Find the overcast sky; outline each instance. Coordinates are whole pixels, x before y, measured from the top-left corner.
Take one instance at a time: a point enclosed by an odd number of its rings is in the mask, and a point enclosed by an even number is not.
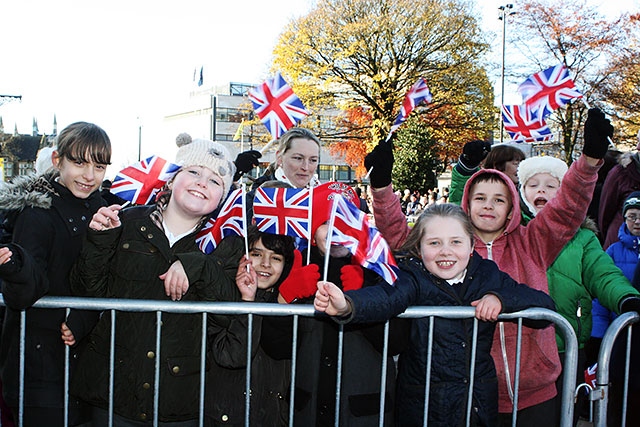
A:
[[[111,137],[114,147],[114,165],[137,157],[138,127],[141,122],[144,129],[143,156],[152,154],[156,146],[173,143],[176,135],[158,135],[153,131],[164,116],[180,112],[193,88],[193,72],[204,66],[205,87],[225,85],[230,82],[259,83],[266,77],[272,49],[281,30],[290,18],[306,13],[311,8],[312,0],[235,0],[231,1],[187,0],[164,2],[153,0],[113,0],[106,2],[71,0],[13,0],[2,5],[0,87],[0,95],[23,95],[22,102],[11,102],[0,106],[0,112],[6,132],[12,132],[16,123],[20,133],[31,133],[32,118],[37,117],[40,132],[51,133],[54,112],[57,116],[58,130],[76,120],[92,121],[103,127]],[[478,10],[482,13],[485,27],[493,30],[499,40],[501,30],[497,7],[507,2],[495,0],[478,0]],[[595,4],[608,4],[607,11],[612,12],[611,4],[638,9],[638,0],[591,1]]]

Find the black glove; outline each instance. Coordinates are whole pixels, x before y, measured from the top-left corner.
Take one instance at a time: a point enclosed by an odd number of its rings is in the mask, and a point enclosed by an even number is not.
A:
[[[238,154],[235,160],[236,172],[234,175],[233,181],[237,181],[244,173],[248,172],[255,167],[259,165],[258,159],[262,158],[262,154],[258,151],[254,150],[249,150]]]
[[[372,150],[372,152],[366,155],[364,161],[365,167],[368,171],[373,167],[370,174],[370,183],[373,188],[382,188],[388,186],[391,182],[393,163],[394,162],[392,136],[392,140],[381,142]]]
[[[463,148],[463,152],[459,160],[459,165],[463,168],[463,172],[470,172],[476,169],[487,156],[491,149],[491,143],[488,141],[473,140],[465,144]]]
[[[597,108],[591,108],[588,112],[588,116],[584,126],[584,143],[582,152],[583,154],[593,158],[600,159],[604,158],[609,146],[609,140],[613,134],[613,127],[602,111]]]
[[[640,298],[636,296],[626,297],[621,303],[620,310],[621,313],[623,313],[634,311],[640,313]]]

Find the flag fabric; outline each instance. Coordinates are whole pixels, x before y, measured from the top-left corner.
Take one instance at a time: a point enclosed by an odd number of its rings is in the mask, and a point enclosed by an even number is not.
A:
[[[550,139],[552,135],[551,131],[544,120],[538,118],[538,116],[525,105],[517,106],[504,105],[502,108],[502,113],[504,128],[509,134],[511,138],[517,142],[532,141],[541,141]]]
[[[268,79],[260,85],[250,90],[248,94],[249,98],[252,102],[256,113],[268,130],[274,139],[278,139],[284,132],[293,127],[301,120],[309,114],[302,103],[278,71],[273,79]]]
[[[253,214],[257,227],[260,231],[275,234],[279,234],[302,238],[309,240],[309,189],[282,188],[258,188],[255,193],[253,204]]]
[[[203,85],[203,67],[201,67],[200,72],[198,83],[198,85],[199,87]]]
[[[115,177],[111,187],[110,192],[134,204],[143,205],[153,202],[156,194],[175,174],[180,168],[180,166],[167,161],[157,156],[153,156],[127,167],[120,171]]]
[[[244,124],[244,120],[243,118],[240,124],[237,129],[236,133],[234,134],[233,141],[236,141],[241,140],[243,133]]]
[[[597,384],[596,382],[597,370],[598,364],[596,363],[584,370],[584,382],[589,385],[591,389],[595,389]]]
[[[240,188],[233,191],[226,200],[216,218],[210,218],[205,225],[196,236],[196,241],[201,251],[207,254],[211,253],[217,246],[224,237],[231,235],[243,235],[244,210],[243,209],[242,197],[243,189]]]
[[[331,237],[331,244],[340,245],[346,247],[360,265],[377,273],[392,286],[397,278],[398,267],[387,243],[375,227],[370,227],[365,214],[358,207],[347,201],[340,195],[336,195],[332,202],[336,204]]]
[[[518,91],[521,95],[525,104],[541,118],[545,118],[555,110],[568,103],[575,98],[581,98],[582,94],[578,91],[570,75],[568,68],[563,64],[559,64],[531,76],[518,86]]]
[[[432,99],[432,95],[424,79],[420,78],[411,88],[406,95],[402,106],[398,115],[391,128],[388,138],[389,139],[394,131],[395,132],[406,119],[416,106],[423,102],[431,103]]]

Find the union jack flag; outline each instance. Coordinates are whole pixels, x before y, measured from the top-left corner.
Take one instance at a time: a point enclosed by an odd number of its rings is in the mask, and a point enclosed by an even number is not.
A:
[[[392,286],[397,278],[398,268],[387,242],[375,227],[370,227],[365,214],[354,205],[348,202],[339,194],[334,197],[335,213],[331,235],[331,243],[348,248],[356,261],[364,267],[374,271]]]
[[[180,166],[167,161],[157,156],[153,156],[127,167],[120,171],[116,176],[111,187],[110,192],[134,204],[143,205],[154,201],[156,193],[162,188],[167,181],[171,179],[180,168]]]
[[[420,78],[411,88],[406,95],[403,104],[397,117],[392,126],[387,140],[390,138],[392,133],[395,132],[406,119],[416,106],[423,102],[431,103],[432,99],[432,95],[424,79]]]
[[[528,77],[525,81],[518,86],[518,91],[523,98],[524,104],[537,114],[538,117],[545,118],[555,110],[568,103],[575,98],[581,98],[582,94],[578,91],[571,77],[568,68],[563,64],[559,64]]]
[[[263,83],[249,91],[249,98],[253,104],[255,112],[267,128],[274,139],[278,139],[285,132],[292,127],[310,113],[305,108],[301,101],[282,77],[278,71],[273,79],[268,79]]]
[[[216,218],[210,218],[205,225],[196,236],[196,241],[201,251],[207,254],[211,253],[217,246],[224,237],[231,235],[243,235],[244,223],[244,218],[243,189],[239,188],[231,193],[225,202]]]
[[[258,188],[255,193],[253,205],[254,218],[258,229],[263,232],[293,236],[309,240],[309,189],[277,188]]]
[[[552,136],[551,131],[543,119],[538,119],[537,115],[526,106],[515,106],[503,105],[502,110],[504,128],[515,142],[549,140]]]

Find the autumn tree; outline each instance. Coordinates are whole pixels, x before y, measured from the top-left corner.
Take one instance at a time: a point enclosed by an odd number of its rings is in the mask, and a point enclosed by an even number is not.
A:
[[[635,146],[637,142],[636,136],[640,127],[640,14],[621,16],[621,40],[617,47],[609,56],[609,62],[605,70],[605,78],[599,86],[598,91],[601,95],[602,99],[606,99],[611,108],[609,112],[618,119],[616,124],[617,140],[624,142],[631,146]]]
[[[312,114],[303,124],[315,129],[325,141],[342,140],[357,148],[358,153],[362,152],[362,143],[368,149],[386,137],[408,90],[420,77],[424,77],[435,96],[429,110],[457,111],[452,115],[440,115],[458,121],[442,120],[438,122],[420,121],[425,126],[438,126],[449,136],[445,141],[457,152],[463,143],[464,130],[484,137],[494,125],[493,91],[481,61],[488,47],[469,2],[460,0],[321,0],[308,14],[292,20],[281,35],[274,51],[273,67],[283,73]],[[320,112],[329,108],[337,108],[343,111],[361,111],[368,115],[366,126],[359,120],[351,121],[349,112],[345,120],[333,122],[333,126],[316,126],[326,118],[318,119]]]
[[[522,54],[518,56],[510,55],[513,60],[508,66],[522,71],[522,78],[559,63],[565,64],[569,69],[577,87],[584,96],[584,101],[577,100],[555,111],[547,120],[550,125],[558,130],[559,138],[555,143],[564,151],[566,161],[570,163],[575,156],[574,150],[581,145],[582,128],[586,115],[587,106],[603,106],[603,99],[596,99],[597,88],[604,78],[603,68],[605,59],[604,55],[618,42],[618,22],[608,22],[591,6],[583,0],[567,0],[560,3],[550,0],[530,0],[520,4],[515,16],[512,45]]]

